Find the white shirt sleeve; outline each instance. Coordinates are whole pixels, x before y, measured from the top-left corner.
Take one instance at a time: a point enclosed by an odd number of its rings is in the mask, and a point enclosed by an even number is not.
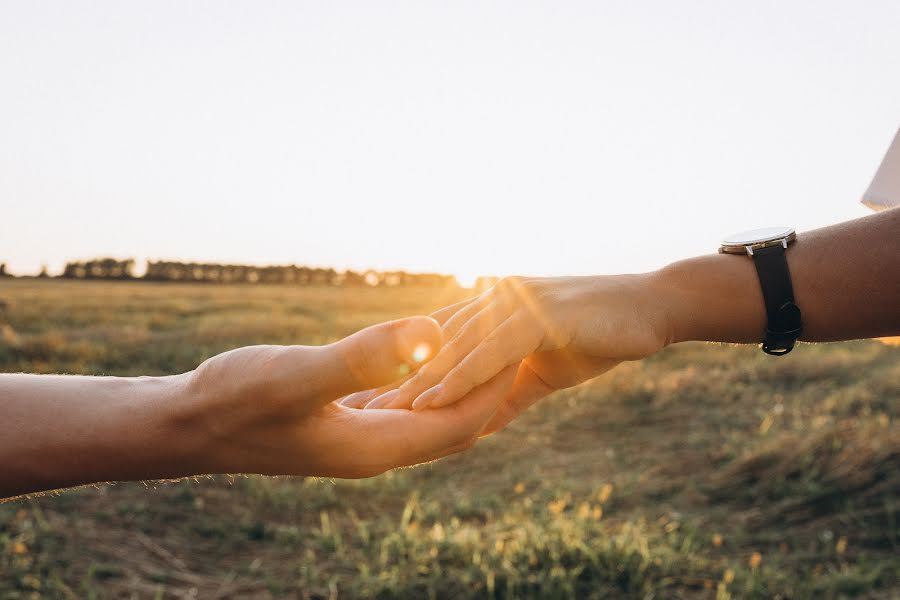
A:
[[[900,206],[900,131],[899,129],[882,162],[862,200],[863,204],[872,209],[877,211]]]

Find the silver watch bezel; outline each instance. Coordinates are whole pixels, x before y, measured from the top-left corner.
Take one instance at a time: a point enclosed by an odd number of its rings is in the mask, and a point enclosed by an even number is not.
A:
[[[785,227],[769,227],[741,232],[727,236],[721,243],[718,253],[739,254],[746,254],[752,257],[755,251],[763,248],[780,245],[786,249],[788,245],[796,240],[796,233],[793,228]]]

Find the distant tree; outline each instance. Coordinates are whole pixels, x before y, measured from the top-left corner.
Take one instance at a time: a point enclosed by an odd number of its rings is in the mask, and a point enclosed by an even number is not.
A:
[[[352,270],[348,270],[343,273],[342,285],[350,287],[357,287],[362,286],[366,284],[364,275],[359,273]]]
[[[134,277],[135,260],[132,258],[121,261],[122,277],[128,279],[133,279]]]
[[[99,260],[92,260],[86,262],[87,278],[92,279],[99,279],[104,277],[105,273],[104,267],[103,263]]]
[[[148,261],[146,270],[143,277],[144,279],[153,281],[154,280],[158,280],[160,276],[160,270],[158,262]]]
[[[40,273],[38,275],[39,278],[49,278],[49,276],[48,269],[46,265],[42,265]]]
[[[7,271],[7,267],[6,263],[0,263],[0,277],[8,277],[10,276],[8,272]]]
[[[87,269],[85,264],[80,262],[76,262],[67,264],[63,274],[63,277],[79,279],[84,279],[87,275]]]
[[[239,265],[235,265],[231,267],[232,277],[232,281],[238,283],[247,283],[247,270],[245,266]]]
[[[299,265],[279,265],[257,266],[210,263],[191,263],[171,261],[149,261],[142,279],[149,281],[185,281],[215,283],[252,283],[358,287],[362,286],[383,287],[408,287],[412,286],[438,288],[460,286],[454,276],[432,273],[410,273],[403,271],[380,271],[370,270],[363,272],[348,270],[339,272],[333,268],[322,268]],[[135,259],[98,258],[82,262],[68,262],[60,276],[64,278],[83,279],[134,279]],[[6,276],[5,265],[0,265],[0,276]]]
[[[116,278],[118,274],[117,261],[111,258],[105,258],[97,261],[100,266],[100,278]]]

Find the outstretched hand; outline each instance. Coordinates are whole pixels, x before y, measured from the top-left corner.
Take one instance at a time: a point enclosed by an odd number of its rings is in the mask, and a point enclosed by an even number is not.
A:
[[[0,374],[0,409],[5,425],[0,436],[0,498],[96,482],[170,478],[209,473],[247,473],[326,476],[351,478],[371,476],[398,467],[430,461],[470,447],[491,423],[513,385],[516,368],[503,369],[451,407],[419,413],[405,410],[363,411],[340,405],[336,400],[349,393],[395,381],[441,347],[441,327],[431,318],[416,317],[373,326],[328,346],[255,346],[236,349],[209,359],[193,371],[175,376],[135,378]]]
[[[430,461],[472,446],[492,419],[512,386],[515,368],[502,369],[471,392],[460,402],[443,410],[416,413],[404,410],[386,411],[360,411],[334,402],[346,394],[394,381],[440,347],[442,334],[436,321],[422,316],[372,326],[336,343],[320,347],[288,346],[258,346],[242,348],[219,355],[202,364],[192,375],[188,402],[179,416],[182,422],[206,431],[207,446],[196,453],[214,463],[198,465],[198,472],[250,472],[268,474],[298,474],[343,477],[367,477],[397,467]]]

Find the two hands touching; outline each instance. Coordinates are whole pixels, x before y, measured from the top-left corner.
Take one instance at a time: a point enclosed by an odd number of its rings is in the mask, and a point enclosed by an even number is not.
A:
[[[431,317],[412,317],[373,326],[326,346],[248,346],[214,356],[190,372],[175,376],[127,378],[30,375],[0,375],[0,408],[12,425],[0,439],[0,498],[99,481],[173,478],[206,473],[251,473],[355,478],[372,476],[394,468],[426,462],[469,448],[481,437],[499,430],[529,405],[553,391],[576,384],[613,367],[620,360],[643,357],[665,345],[665,321],[651,302],[638,303],[641,275],[604,278],[508,279],[476,298],[440,310]],[[592,317],[598,302],[605,305],[602,321]]]
[[[622,361],[644,358],[662,349],[672,338],[665,307],[646,292],[653,286],[654,277],[650,275],[624,275],[608,277],[507,278],[479,296],[443,309],[432,315],[442,326],[445,343],[433,360],[403,381],[373,390],[355,393],[342,400],[342,406],[365,409],[411,409],[418,413],[451,406],[506,370],[514,369],[516,373],[511,387],[483,432],[487,434],[499,430],[536,401],[554,391],[573,386],[608,371]]]
[[[438,311],[431,317],[414,317],[373,326],[333,344],[324,347],[264,346],[242,348],[211,358],[191,374],[192,401],[185,404],[179,420],[207,443],[189,454],[216,457],[218,462],[195,465],[202,472],[244,472],[352,477],[372,476],[396,467],[422,463],[469,448],[480,438],[501,429],[523,410],[551,392],[580,383],[612,368],[622,360],[642,358],[664,347],[668,330],[665,315],[647,295],[645,275],[595,278],[506,279],[482,295]],[[605,307],[599,320],[597,305]]]

